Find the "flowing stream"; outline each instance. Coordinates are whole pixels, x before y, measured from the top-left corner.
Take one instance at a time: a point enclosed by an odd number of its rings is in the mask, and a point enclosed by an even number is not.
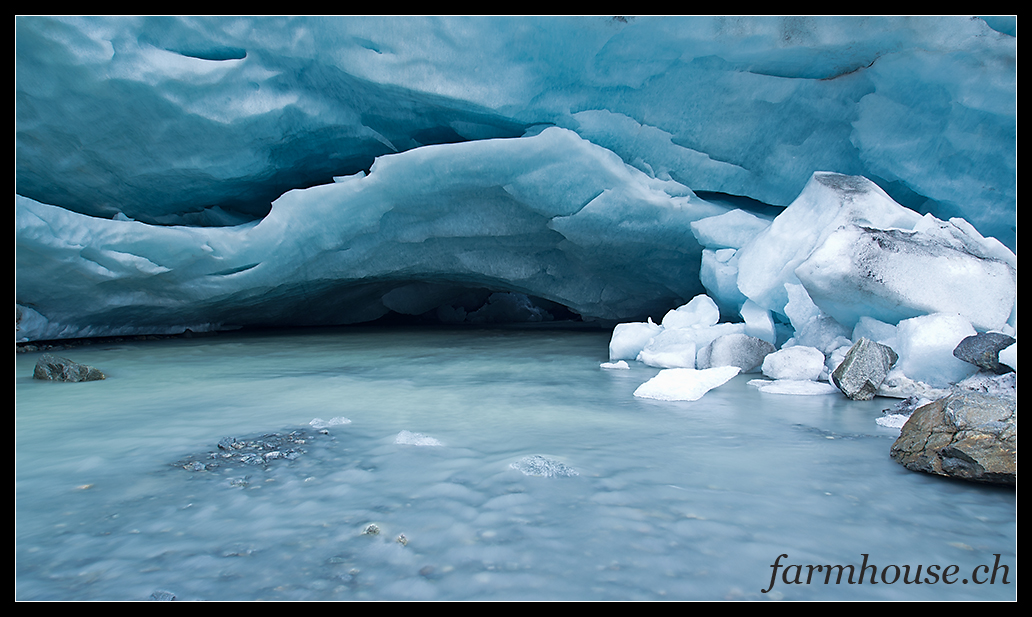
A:
[[[1015,600],[1016,596],[1016,498],[1014,490],[952,481],[906,470],[888,457],[897,432],[874,422],[893,399],[853,403],[838,395],[792,396],[759,393],[743,374],[692,403],[636,399],[632,391],[659,371],[633,362],[629,371],[599,368],[608,358],[609,332],[563,329],[351,327],[95,344],[54,353],[104,370],[107,381],[51,384],[30,378],[39,353],[16,354],[16,598],[22,600],[382,600]],[[204,460],[226,436],[246,440],[304,430],[298,454],[193,472],[183,460]],[[862,567],[865,554],[877,580],[830,581],[807,565]],[[557,470],[566,474],[527,475],[511,465],[538,454],[523,471]]]

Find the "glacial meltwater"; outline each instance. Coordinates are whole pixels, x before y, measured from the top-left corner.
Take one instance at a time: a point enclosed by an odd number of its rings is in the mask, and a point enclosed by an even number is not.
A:
[[[955,481],[909,471],[888,457],[897,432],[874,422],[894,399],[852,402],[839,395],[797,396],[760,393],[742,374],[691,403],[635,399],[633,390],[660,371],[631,361],[629,370],[607,369],[609,332],[559,329],[356,327],[101,343],[54,352],[105,371],[106,381],[62,384],[31,379],[38,352],[16,354],[16,598],[20,600],[730,600],[1013,600],[1016,596],[1016,491]],[[250,463],[228,455],[252,451]]]

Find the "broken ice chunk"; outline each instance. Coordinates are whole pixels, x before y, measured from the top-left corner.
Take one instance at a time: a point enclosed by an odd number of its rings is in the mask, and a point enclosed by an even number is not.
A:
[[[713,326],[718,323],[720,316],[719,309],[714,301],[705,294],[700,294],[684,305],[667,313],[662,320],[662,327],[667,328],[680,328]]]
[[[315,418],[308,424],[316,429],[323,429],[335,426],[350,424],[351,420],[345,417],[334,417],[327,421],[320,418]]]
[[[821,351],[812,347],[799,346],[785,348],[766,356],[762,364],[762,371],[765,376],[777,380],[783,379],[796,380],[818,380],[824,368],[825,356]]]
[[[640,386],[634,391],[634,396],[642,398],[670,401],[694,401],[701,398],[710,390],[724,384],[740,373],[740,368],[732,366],[725,366],[700,370],[685,368],[679,368],[662,370],[658,375]]]
[[[896,366],[909,378],[939,388],[943,388],[962,380],[977,371],[977,367],[955,357],[952,352],[963,339],[977,334],[968,320],[956,313],[935,313],[901,321],[897,327],[897,351],[899,358]]]
[[[395,439],[395,443],[401,445],[426,446],[442,446],[443,444],[436,439],[423,434],[410,432],[406,430],[402,430]]]

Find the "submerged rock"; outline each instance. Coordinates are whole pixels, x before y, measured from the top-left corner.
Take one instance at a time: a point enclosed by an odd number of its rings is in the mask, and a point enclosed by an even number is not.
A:
[[[1013,371],[1012,367],[1000,363],[999,358],[1000,352],[1017,342],[1013,337],[997,332],[981,332],[963,339],[953,351],[953,355],[957,358],[986,370],[999,374],[1003,374]]]
[[[928,404],[916,410],[901,430],[901,434],[891,448],[891,457],[909,469],[949,477],[986,483],[1016,485],[1017,418],[1016,401],[977,392],[960,392]]]
[[[87,365],[80,364],[65,358],[45,353],[38,360],[33,373],[33,378],[43,380],[74,382],[92,381],[106,379],[106,375],[98,369]]]
[[[275,461],[293,461],[306,452],[303,446],[312,442],[318,436],[324,436],[329,433],[324,429],[315,434],[304,430],[297,430],[281,433],[268,433],[257,436],[239,438],[225,437],[218,442],[217,450],[190,456],[171,464],[176,467],[181,467],[189,471],[210,471],[220,468],[255,467],[266,469]]]
[[[892,367],[899,357],[891,348],[861,337],[849,350],[844,359],[832,373],[832,382],[849,398],[855,400],[869,400],[873,398]]]
[[[539,455],[530,455],[510,464],[510,468],[515,469],[528,476],[551,477],[568,477],[580,475],[575,469],[574,469],[557,460]]]

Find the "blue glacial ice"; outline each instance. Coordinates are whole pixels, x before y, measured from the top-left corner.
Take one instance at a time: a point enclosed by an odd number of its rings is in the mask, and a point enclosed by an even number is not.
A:
[[[18,17],[16,23],[16,340],[229,329],[245,326],[331,325],[371,321],[393,313],[449,323],[574,319],[631,325],[615,333],[610,359],[634,360],[665,327],[666,313],[705,293],[723,320],[695,329],[726,328],[773,343],[839,349],[864,318],[891,325],[934,313],[958,313],[978,331],[1016,327],[1016,32],[1008,20],[959,17],[432,18],[222,17]],[[713,339],[693,338],[697,353]]]
[[[46,318],[41,331],[23,333],[29,339],[191,329],[216,329],[255,325],[325,325],[372,321],[391,310],[415,316],[434,310],[451,316],[461,308],[470,321],[516,311],[520,302],[501,297],[468,307],[462,301],[473,290],[493,290],[543,298],[590,318],[619,320],[664,310],[704,290],[698,278],[702,250],[691,232],[690,223],[728,210],[703,200],[675,181],[653,179],[569,130],[553,127],[527,138],[484,140],[424,147],[377,159],[368,175],[360,174],[327,184],[288,192],[273,203],[271,212],[259,221],[230,227],[159,226],[136,221],[102,219],[16,196],[18,302]],[[527,304],[527,321],[541,320]]]
[[[655,177],[671,178],[694,189],[748,197],[783,207],[793,200],[814,170],[828,170],[872,178],[907,206],[963,218],[1013,248],[1016,164],[1016,35],[991,28],[984,19],[961,17],[647,17],[621,20],[599,17],[492,18],[24,17],[16,19],[17,178],[19,195],[108,219],[119,213],[148,222],[214,222],[261,216],[282,192],[368,169],[376,157],[433,144],[521,135],[531,125],[563,125]]]

